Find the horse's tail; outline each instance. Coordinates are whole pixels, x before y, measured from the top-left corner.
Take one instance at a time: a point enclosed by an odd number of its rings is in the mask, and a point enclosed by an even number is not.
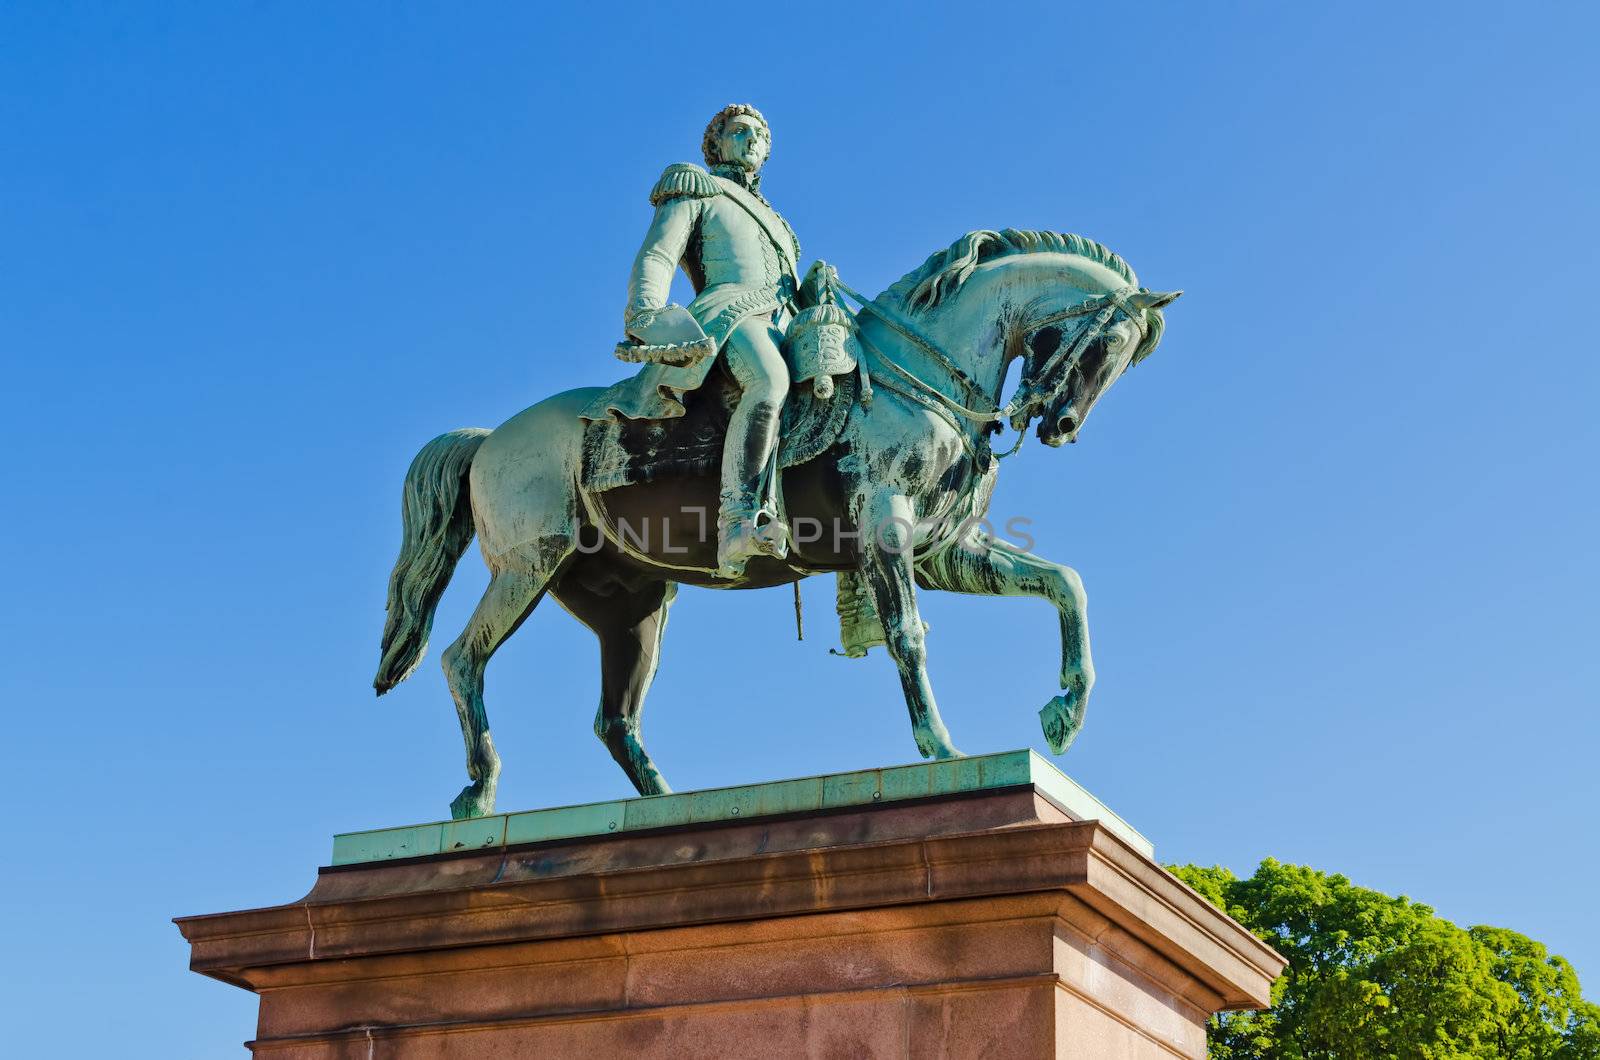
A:
[[[381,647],[381,662],[373,685],[380,696],[410,676],[424,655],[437,605],[457,563],[474,535],[468,475],[474,455],[490,432],[476,427],[448,432],[428,442],[414,458],[404,481],[402,506],[403,542],[389,581],[386,618]]]

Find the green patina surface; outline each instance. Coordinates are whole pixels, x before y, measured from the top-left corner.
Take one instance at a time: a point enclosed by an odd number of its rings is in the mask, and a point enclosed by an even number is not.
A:
[[[547,809],[335,835],[332,864],[337,866],[513,846],[553,840],[864,806],[1012,787],[1029,784],[1077,819],[1097,821],[1143,854],[1153,857],[1153,845],[1101,802],[1034,752],[1023,750],[895,767],[765,783]]]
[[[1072,233],[1025,229],[969,230],[874,298],[856,290],[822,260],[802,272],[799,240],[761,189],[773,131],[754,106],[734,103],[715,114],[701,138],[704,162],[669,164],[647,197],[654,213],[629,274],[624,340],[610,348],[638,372],[603,389],[577,388],[547,397],[493,429],[448,430],[418,450],[402,486],[402,546],[392,572],[375,691],[382,696],[413,673],[426,651],[438,602],[473,537],[493,563],[490,580],[466,628],[440,658],[462,731],[469,782],[450,804],[453,820],[493,816],[501,767],[484,698],[484,668],[546,596],[591,629],[600,642],[602,692],[593,730],[642,797],[672,792],[644,743],[641,713],[659,661],[669,608],[679,585],[756,590],[836,571],[842,655],[859,658],[881,645],[897,670],[917,751],[926,759],[961,756],[941,716],[927,669],[918,590],[1041,599],[1057,611],[1061,650],[1053,697],[1038,711],[1047,747],[1062,755],[1080,732],[1094,680],[1083,582],[1072,568],[1035,554],[992,529],[986,518],[1000,466],[1030,433],[1052,448],[1076,439],[1092,408],[1122,374],[1156,350],[1166,327],[1164,311],[1182,292],[1143,289],[1130,263],[1101,243]],[[629,804],[617,822],[593,807],[562,811],[557,827],[585,835],[598,815],[625,831],[633,820],[711,812],[698,794],[683,802]],[[759,797],[823,799],[799,783]],[[680,272],[695,290],[687,306],[670,302]],[[790,497],[780,485],[784,474],[817,484]],[[1017,436],[1003,453],[992,444],[1000,429]],[[625,504],[606,501],[626,486]]]

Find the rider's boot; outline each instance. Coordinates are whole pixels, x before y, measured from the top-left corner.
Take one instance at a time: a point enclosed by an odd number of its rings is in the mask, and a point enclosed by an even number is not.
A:
[[[718,520],[718,575],[731,580],[741,577],[749,560],[760,554],[782,559],[788,555],[789,535],[777,502],[776,432],[777,410],[770,401],[752,400],[747,393],[740,406],[747,402],[754,408],[735,408],[724,449]],[[735,427],[747,428],[742,439]]]
[[[730,338],[726,351],[727,363],[742,392],[729,420],[722,459],[717,561],[719,575],[731,579],[740,577],[749,559],[761,554],[783,559],[788,549],[788,534],[778,512],[775,461],[780,416],[788,389],[788,373],[770,324],[753,319],[742,323]]]
[[[761,555],[782,559],[788,554],[788,533],[783,523],[770,508],[757,502],[755,490],[739,490],[722,492],[718,521],[718,575],[730,579],[741,577],[749,560]]]

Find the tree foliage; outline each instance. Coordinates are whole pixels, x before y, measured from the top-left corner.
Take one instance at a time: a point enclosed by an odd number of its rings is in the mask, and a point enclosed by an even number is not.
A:
[[[1285,956],[1290,964],[1273,989],[1273,1008],[1265,1012],[1224,1013],[1212,1022],[1209,1053],[1214,1060],[1600,1060],[1600,1007],[1583,1000],[1574,968],[1540,944],[1511,930],[1488,927],[1463,929],[1436,915],[1429,906],[1355,886],[1346,877],[1267,860],[1246,880],[1220,867],[1179,866],[1174,873]]]

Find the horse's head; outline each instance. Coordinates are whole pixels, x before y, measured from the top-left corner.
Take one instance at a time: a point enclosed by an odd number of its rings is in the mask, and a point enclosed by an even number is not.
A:
[[[1147,357],[1159,343],[1164,327],[1162,308],[1180,296],[1182,291],[1162,292],[1123,289],[1090,299],[1058,316],[1067,318],[1034,328],[1028,336],[1022,403],[1012,411],[1012,425],[1021,431],[1030,417],[1039,415],[1038,438],[1050,447],[1073,441],[1096,402],[1128,368]]]
[[[902,348],[914,361],[926,358],[929,377],[942,377],[960,394],[952,400],[976,407],[999,400],[1008,364],[1023,359],[1022,384],[996,417],[1021,433],[1037,417],[1039,438],[1053,447],[1074,440],[1095,402],[1123,372],[1155,350],[1164,329],[1163,308],[1182,293],[1145,291],[1126,261],[1096,241],[1069,233],[1008,229],[970,232],[894,284],[869,313],[908,342]],[[905,322],[921,317],[922,335]],[[972,409],[946,402],[968,417]]]

